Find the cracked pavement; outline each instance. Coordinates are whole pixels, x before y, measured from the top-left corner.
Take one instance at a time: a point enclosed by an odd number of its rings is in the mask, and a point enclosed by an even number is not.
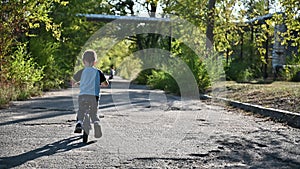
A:
[[[183,100],[179,97],[168,95],[159,90],[148,90],[145,86],[129,85],[128,81],[115,79],[111,88],[102,88],[98,115],[104,116],[101,120],[103,136],[99,139],[94,138],[93,133],[89,135],[89,143],[83,144],[81,135],[73,133],[76,117],[78,88],[49,92],[41,97],[36,97],[26,101],[14,101],[10,108],[0,110],[0,148],[0,168],[113,168],[218,168],[300,168],[300,129],[293,128],[283,124],[274,122],[266,118],[258,117],[250,113],[231,109],[202,100]]]

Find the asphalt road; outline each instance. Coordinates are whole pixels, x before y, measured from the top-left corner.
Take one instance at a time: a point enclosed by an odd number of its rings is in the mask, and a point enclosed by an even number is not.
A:
[[[183,100],[179,97],[164,94],[164,92],[157,90],[147,90],[145,86],[131,85],[125,80],[115,80],[112,87],[102,89],[98,115],[104,115],[101,121],[103,135],[100,139],[93,138],[93,130],[87,144],[82,143],[82,135],[73,133],[76,117],[78,88],[49,92],[42,97],[33,98],[27,101],[15,101],[10,108],[0,110],[0,169],[5,168],[123,168],[264,168],[300,168],[300,130],[289,126],[234,109],[230,109],[207,101],[195,100]]]

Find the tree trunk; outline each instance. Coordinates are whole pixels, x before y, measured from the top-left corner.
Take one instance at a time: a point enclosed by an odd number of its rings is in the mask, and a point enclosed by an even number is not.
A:
[[[214,42],[214,36],[213,32],[214,26],[214,18],[215,12],[214,7],[215,9],[216,0],[209,0],[208,5],[207,21],[206,36],[207,40],[206,38],[206,51],[210,52],[213,46]]]

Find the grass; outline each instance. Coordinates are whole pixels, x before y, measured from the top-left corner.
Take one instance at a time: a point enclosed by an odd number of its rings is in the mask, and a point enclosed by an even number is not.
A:
[[[273,108],[290,111],[296,113],[300,113],[300,82],[287,82],[277,81],[263,84],[259,83],[238,83],[230,81],[222,82],[216,85],[216,89],[218,89],[218,96],[227,98],[233,100],[259,105],[266,107]],[[222,88],[224,90],[219,90]]]
[[[0,84],[0,109],[2,108],[6,108],[9,106],[9,102],[15,100],[25,100],[33,96],[41,95],[42,92],[37,88],[18,88],[11,84]]]

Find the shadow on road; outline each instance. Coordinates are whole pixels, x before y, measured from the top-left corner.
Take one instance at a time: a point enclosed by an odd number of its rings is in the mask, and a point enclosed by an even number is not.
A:
[[[194,168],[189,166],[194,163],[198,168],[219,168],[242,169],[291,169],[298,169],[300,165],[299,156],[299,147],[294,143],[290,141],[291,136],[283,134],[278,131],[275,131],[263,129],[259,129],[248,134],[255,134],[255,138],[250,138],[243,136],[234,136],[222,135],[210,138],[215,141],[215,145],[217,145],[217,149],[213,149],[206,152],[192,153],[186,154],[191,157],[182,157],[178,156],[168,157],[137,157],[129,161],[134,165],[141,166],[145,164],[156,166],[163,164],[171,166],[176,166],[179,164],[185,167],[182,168]],[[272,137],[272,135],[280,135],[277,140]],[[265,132],[265,135],[259,135],[255,132]],[[198,139],[190,137],[190,139]]]
[[[4,126],[7,125],[20,123],[24,122],[33,121],[40,119],[44,119],[51,118],[59,116],[63,116],[71,114],[75,114],[73,107],[72,97],[58,96],[54,96],[56,97],[43,98],[39,98],[31,99],[30,102],[19,106],[15,106],[14,108],[19,110],[21,116],[25,113],[28,117],[4,122],[0,122],[0,126]]]
[[[60,140],[56,142],[52,143],[28,152],[19,155],[8,157],[1,157],[0,160],[1,166],[0,167],[10,168],[19,166],[29,161],[45,156],[49,156],[54,154],[59,153],[65,152],[70,150],[80,148],[93,143],[95,142],[81,143],[83,142],[72,143],[82,138],[81,136],[75,136],[66,139]]]
[[[278,131],[275,131],[263,129],[260,129],[248,134],[254,134],[256,138],[255,139],[251,139],[243,137],[233,136],[229,137],[216,141],[217,144],[219,144],[220,151],[214,152],[218,155],[210,160],[216,160],[221,161],[226,164],[231,164],[231,167],[237,167],[245,166],[253,168],[299,168],[300,164],[299,159],[297,159],[299,149],[296,144],[290,141],[289,135],[284,135]],[[272,138],[269,134],[274,135],[281,136],[276,139]],[[268,133],[268,135],[262,135],[258,133]]]
[[[154,90],[144,89],[143,88],[138,86],[139,85],[133,85],[129,87],[131,88],[122,88],[125,90],[116,90],[112,92],[107,90],[103,92],[102,93],[100,99],[99,105],[99,109],[104,109],[109,108],[126,106],[139,107],[149,108],[152,106],[151,103],[167,104],[168,102],[172,102],[175,100],[180,100],[180,98],[174,98],[177,96],[170,97],[166,97],[166,94],[163,92],[158,92]],[[115,89],[123,89],[120,87],[118,88],[112,88]],[[119,82],[114,82],[117,83]]]

